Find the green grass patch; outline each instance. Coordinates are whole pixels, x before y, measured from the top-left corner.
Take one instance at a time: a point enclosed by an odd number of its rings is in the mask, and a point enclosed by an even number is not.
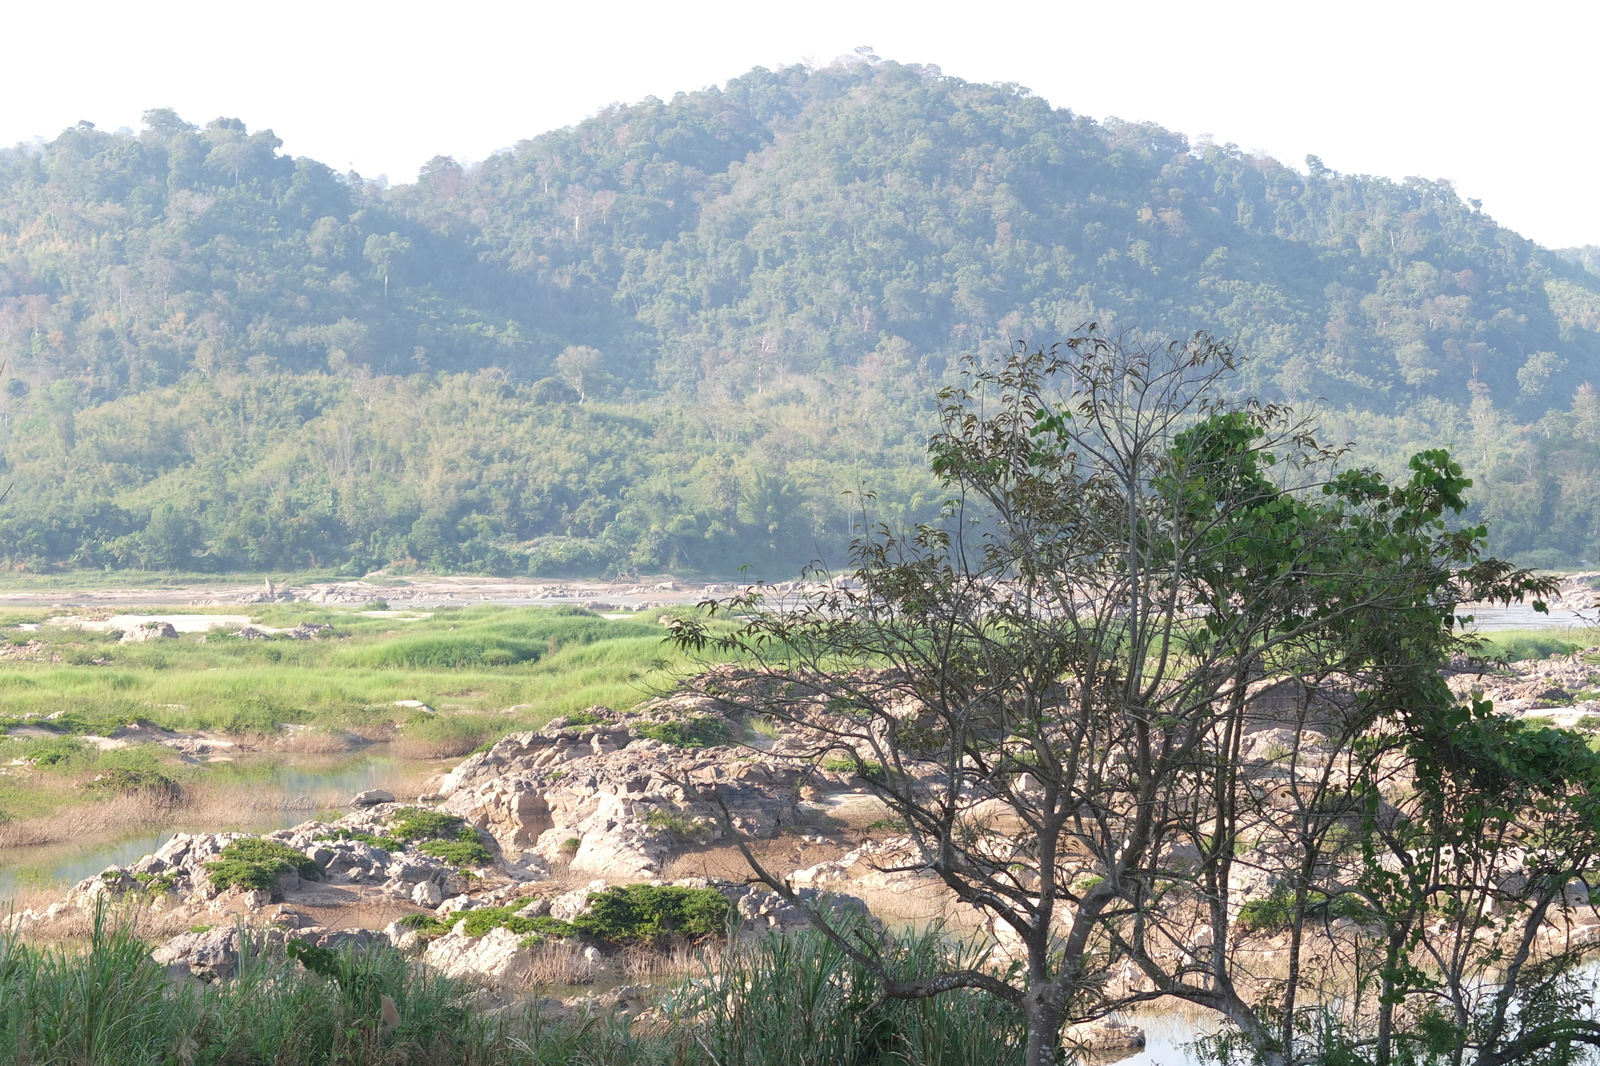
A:
[[[872,1002],[876,977],[813,931],[756,939],[717,955],[718,980],[688,982],[665,1004],[665,1026],[628,1026],[609,1011],[554,1020],[536,1010],[475,1014],[472,985],[437,976],[392,947],[358,952],[246,952],[234,979],[204,984],[172,981],[144,942],[106,921],[83,946],[54,951],[0,932],[0,1062],[149,1066],[153,1063],[298,1063],[349,1066],[438,1066],[449,1062],[514,1066],[635,1066],[791,1063],[799,1050],[810,1063],[864,1062],[914,1062],[932,1066],[1021,1066],[1022,1027],[1019,1011],[988,993],[957,989],[933,1000]],[[846,925],[846,936],[865,936],[893,974],[989,969],[993,960],[937,933],[904,933],[888,938]],[[385,997],[398,1009],[398,1026],[380,1025]]]
[[[464,819],[441,811],[415,807],[403,807],[394,812],[388,823],[391,835],[401,840],[414,841],[430,839],[453,839],[460,830],[467,827]]]
[[[1482,655],[1487,659],[1503,662],[1518,662],[1544,659],[1554,655],[1569,655],[1595,645],[1600,635],[1591,630],[1571,627],[1544,629],[1514,629],[1486,631],[1477,634],[1483,641]]]
[[[407,806],[396,811],[389,821],[389,833],[399,840],[416,842],[419,851],[459,867],[479,867],[493,864],[493,855],[483,843],[476,830],[459,817],[435,810]]]
[[[65,626],[22,632],[0,626],[0,640],[43,642],[38,661],[9,661],[0,676],[0,728],[25,716],[60,715],[51,725],[68,734],[105,733],[139,719],[180,731],[214,730],[239,734],[274,735],[288,722],[348,730],[398,724],[408,742],[462,753],[511,732],[540,727],[558,715],[576,715],[597,704],[626,710],[666,685],[674,663],[664,627],[639,620],[608,620],[579,609],[484,606],[372,617],[358,611],[303,604],[269,604],[244,608],[258,624],[283,629],[305,622],[333,626],[332,635],[309,640],[244,640],[214,632],[138,644],[118,645],[112,635]],[[396,700],[419,700],[441,712],[435,718],[394,706]],[[183,613],[204,613],[209,609],[181,608]],[[8,617],[37,619],[36,612]]]
[[[435,716],[421,715],[402,725],[400,737],[395,742],[404,753],[427,758],[446,758],[463,756],[487,744],[491,746],[505,735],[505,719],[503,715],[473,715]]]
[[[860,760],[844,756],[829,756],[822,761],[821,768],[829,772],[857,774],[865,778],[882,777],[885,767],[880,761],[869,759]]]
[[[678,812],[661,809],[657,809],[649,812],[644,819],[644,824],[650,828],[683,841],[694,841],[706,835],[707,827],[696,821]]]
[[[501,907],[489,907],[460,912],[463,934],[474,937],[482,936],[493,929],[502,927],[520,935],[556,939],[574,935],[576,931],[575,925],[547,916],[530,917],[518,916],[515,912],[526,904],[515,904]]]
[[[84,792],[100,795],[127,795],[141,793],[151,793],[175,800],[181,793],[181,787],[173,777],[159,770],[118,766],[111,768],[82,785]]]
[[[1294,892],[1281,884],[1268,897],[1249,901],[1241,906],[1237,921],[1241,930],[1247,933],[1272,934],[1286,930],[1296,918]],[[1347,918],[1359,921],[1371,918],[1373,913],[1354,895],[1343,894],[1330,898],[1327,894],[1314,889],[1306,892],[1305,913],[1320,920]]]

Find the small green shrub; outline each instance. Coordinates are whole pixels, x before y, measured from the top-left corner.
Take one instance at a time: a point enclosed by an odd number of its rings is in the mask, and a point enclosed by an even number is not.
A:
[[[89,752],[83,742],[71,737],[63,737],[28,741],[22,757],[38,768],[67,768],[74,762],[86,756]]]
[[[558,939],[575,935],[577,929],[573,924],[548,916],[528,917],[516,915],[516,911],[527,904],[518,903],[506,906],[481,908],[460,912],[463,933],[468,936],[479,937],[496,928],[504,927],[517,934],[544,939]]]
[[[519,639],[478,627],[454,633],[427,633],[401,637],[387,643],[358,651],[354,656],[357,665],[379,669],[461,669],[475,667],[502,667],[535,662],[545,653],[547,641]]]
[[[102,795],[130,795],[144,792],[175,800],[181,796],[182,790],[177,781],[160,771],[114,767],[99,774],[94,780],[84,783],[82,787],[84,791]]]
[[[173,891],[176,885],[177,875],[173,873],[156,874],[136,872],[131,875],[141,886],[142,891],[151,896],[165,894]]]
[[[1582,649],[1581,645],[1557,636],[1526,631],[1491,634],[1484,647],[1485,658],[1501,662],[1517,662],[1544,659],[1554,655],[1570,655]]]
[[[444,935],[450,931],[452,922],[430,914],[415,913],[404,916],[398,920],[398,925],[402,928],[415,931],[424,940],[431,940]]]
[[[1295,919],[1295,903],[1293,890],[1280,884],[1267,898],[1248,901],[1241,907],[1237,922],[1243,932],[1271,934],[1287,929]],[[1326,893],[1313,889],[1306,893],[1305,914],[1325,919],[1348,918],[1359,921],[1372,918],[1372,913],[1357,897],[1347,894],[1329,897]]]
[[[429,840],[419,845],[419,851],[456,866],[486,866],[493,863],[493,855],[477,837],[472,829],[465,827],[457,840]]]
[[[822,760],[822,769],[831,772],[857,774],[865,779],[882,778],[884,771],[884,766],[880,761],[869,759],[858,760],[854,758],[839,756],[833,756]]]
[[[419,851],[458,866],[483,866],[493,863],[493,855],[483,844],[476,831],[460,817],[435,810],[406,806],[395,812],[389,823],[391,834],[400,840],[418,842]]]
[[[588,911],[576,917],[572,924],[579,932],[596,939],[619,944],[651,943],[673,936],[699,940],[726,932],[729,904],[718,890],[637,884],[615,887],[590,895]]]
[[[407,846],[406,842],[393,836],[384,836],[358,831],[354,831],[341,827],[317,837],[320,840],[348,840],[362,843],[391,852],[400,852],[405,850]]]
[[[728,725],[723,719],[707,716],[696,716],[683,719],[642,723],[635,727],[635,731],[641,736],[681,748],[700,748],[730,743],[732,738]]]
[[[603,717],[588,710],[579,710],[565,716],[565,727],[578,727],[604,724],[607,720]]]
[[[305,880],[320,881],[325,875],[325,870],[302,852],[275,841],[250,837],[232,841],[223,848],[220,860],[205,864],[212,884],[218,890],[234,887],[272,891],[279,875],[294,870]]]
[[[429,839],[449,839],[456,838],[460,830],[466,826],[463,818],[440,811],[415,807],[404,807],[394,812],[389,821],[389,828],[393,837],[408,841],[417,841]]]
[[[693,819],[676,812],[663,809],[657,809],[649,812],[643,820],[646,826],[659,832],[685,841],[698,839],[706,834],[706,827]]]

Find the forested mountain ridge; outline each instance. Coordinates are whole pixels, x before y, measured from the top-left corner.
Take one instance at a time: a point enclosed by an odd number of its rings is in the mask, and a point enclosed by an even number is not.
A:
[[[1591,381],[1600,378],[1600,276],[1586,271],[1583,250],[1551,253],[1500,227],[1445,183],[1341,175],[1308,158],[1308,172],[1148,125],[1090,121],[1011,86],[973,85],[920,66],[864,62],[752,72],[714,90],[615,108],[467,167],[436,157],[413,184],[391,188],[280,153],[277,137],[225,118],[198,129],[168,111],[151,111],[138,134],[76,127],[44,146],[0,153],[0,460],[18,488],[0,518],[0,551],[11,564],[239,568],[402,562],[520,572],[794,565],[847,539],[852,503],[839,490],[871,486],[884,516],[926,514],[938,497],[920,462],[934,392],[963,356],[1063,338],[1088,321],[1160,335],[1211,329],[1250,355],[1239,389],[1325,408],[1327,421],[1386,463],[1413,441],[1462,445],[1509,549],[1584,557],[1600,530],[1600,502],[1583,488],[1600,436]]]

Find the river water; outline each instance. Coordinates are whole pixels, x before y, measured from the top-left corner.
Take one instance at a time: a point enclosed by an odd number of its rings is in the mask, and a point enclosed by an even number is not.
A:
[[[211,785],[236,792],[242,801],[270,798],[269,804],[240,802],[241,822],[227,828],[257,832],[271,831],[314,819],[322,808],[344,805],[357,792],[382,787],[404,796],[406,787],[428,764],[382,756],[343,757],[311,756],[278,760],[264,767],[245,764],[216,764]],[[112,866],[131,863],[153,852],[179,832],[218,831],[216,824],[203,827],[185,824],[180,813],[173,827],[157,832],[142,833],[119,840],[0,849],[0,911],[20,887],[76,882]]]
[[[1483,631],[1514,629],[1595,629],[1595,638],[1600,641],[1600,630],[1597,626],[1597,611],[1579,612],[1551,604],[1548,613],[1539,613],[1529,604],[1515,604],[1508,606],[1474,604],[1459,608],[1457,614],[1473,616],[1472,628]]]

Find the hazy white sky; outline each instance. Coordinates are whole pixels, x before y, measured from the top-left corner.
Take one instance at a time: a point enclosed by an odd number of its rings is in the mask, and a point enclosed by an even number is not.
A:
[[[523,138],[580,120],[605,105],[719,84],[754,67],[830,59],[868,44],[883,58],[931,64],[965,80],[1019,82],[1056,105],[1098,118],[1116,115],[1267,152],[1300,168],[1310,152],[1338,171],[1449,179],[1501,222],[1550,247],[1600,243],[1595,55],[1600,39],[1600,5],[1588,2],[1436,0],[1260,0],[991,3],[808,0],[784,5],[710,0],[370,3],[243,0],[17,3],[5,9],[7,100],[0,110],[0,144],[50,136],[84,118],[104,128],[137,127],[143,110],[165,106],[200,124],[222,114],[275,130],[290,153],[404,183],[435,153],[473,161]]]

